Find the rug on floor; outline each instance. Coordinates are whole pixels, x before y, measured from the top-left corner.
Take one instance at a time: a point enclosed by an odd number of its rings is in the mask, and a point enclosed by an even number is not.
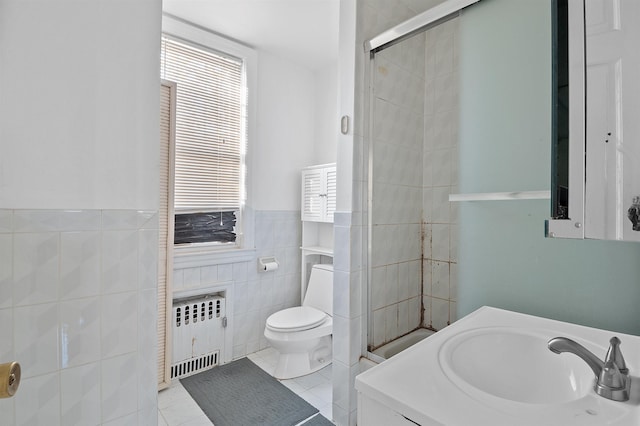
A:
[[[252,426],[256,425],[273,426],[279,426],[296,425],[319,411],[248,359],[244,358],[232,362],[180,380],[184,387],[215,426]]]
[[[334,426],[334,424],[326,418],[320,414],[318,414],[313,417],[307,421],[302,424],[302,426]]]

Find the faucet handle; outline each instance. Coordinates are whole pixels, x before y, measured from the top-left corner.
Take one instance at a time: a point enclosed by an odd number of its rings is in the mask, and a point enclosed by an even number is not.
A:
[[[608,360],[605,364],[599,376],[594,389],[597,394],[611,400],[618,401],[625,401],[629,400],[631,378],[621,373],[613,360]]]
[[[607,352],[605,359],[605,363],[612,361],[620,372],[621,373],[626,376],[629,372],[628,368],[626,367],[626,363],[620,349],[621,340],[614,336],[610,340],[610,346]]]
[[[598,379],[598,385],[604,386],[608,388],[615,389],[620,389],[626,386],[625,376],[620,372],[616,364],[611,360],[605,361],[605,363],[601,373]]]

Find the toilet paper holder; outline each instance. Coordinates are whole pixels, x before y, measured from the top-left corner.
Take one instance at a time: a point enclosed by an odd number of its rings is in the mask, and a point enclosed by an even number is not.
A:
[[[270,271],[277,270],[279,266],[279,263],[275,257],[276,256],[270,256],[266,257],[259,257],[258,260],[258,270],[261,272],[266,272]]]

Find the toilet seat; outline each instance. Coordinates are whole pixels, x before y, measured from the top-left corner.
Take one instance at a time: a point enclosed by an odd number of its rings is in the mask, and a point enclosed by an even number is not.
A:
[[[310,306],[299,306],[282,310],[275,313],[268,317],[266,324],[267,328],[273,331],[284,332],[292,332],[308,330],[316,327],[323,323],[328,316],[326,313]]]

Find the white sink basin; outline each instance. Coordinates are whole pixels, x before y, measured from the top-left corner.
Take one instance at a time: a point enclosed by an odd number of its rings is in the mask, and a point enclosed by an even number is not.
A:
[[[593,387],[595,377],[592,371],[584,361],[572,354],[556,355],[547,348],[547,341],[554,336],[542,331],[517,329],[505,327],[493,327],[473,330],[457,334],[445,342],[440,349],[439,361],[444,372],[460,389],[472,395],[483,392],[496,397],[518,402],[534,404],[557,404],[571,401],[584,397]],[[604,355],[606,348],[594,352]]]
[[[375,412],[372,416],[380,421],[367,424],[383,425],[408,424],[404,417],[420,425],[565,426],[640,426],[640,337],[487,307],[483,307],[386,361],[356,376],[357,396],[372,410],[377,407],[386,407],[393,413],[401,413],[399,421],[395,423]],[[630,399],[624,402],[613,401],[597,395],[593,389],[595,374],[585,361],[571,353],[555,354],[548,349],[548,341],[555,337],[566,337],[579,343],[602,360],[605,356],[610,340],[615,335],[622,341],[621,348],[632,377]]]

